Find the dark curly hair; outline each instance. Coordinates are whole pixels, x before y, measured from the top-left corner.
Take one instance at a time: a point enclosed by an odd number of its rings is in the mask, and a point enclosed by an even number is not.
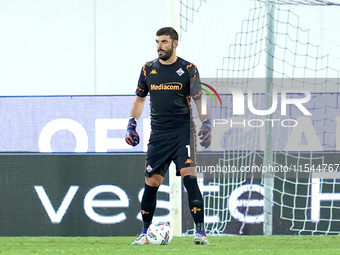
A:
[[[164,27],[160,29],[159,29],[156,34],[156,36],[161,36],[163,35],[170,36],[171,39],[179,41],[178,40],[178,34],[174,28],[170,27]]]

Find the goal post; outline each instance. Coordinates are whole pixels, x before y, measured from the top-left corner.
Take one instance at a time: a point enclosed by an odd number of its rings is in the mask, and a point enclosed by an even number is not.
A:
[[[267,26],[266,53],[266,90],[265,94],[266,102],[266,109],[270,109],[272,105],[273,101],[272,97],[273,85],[273,75],[274,65],[273,58],[275,51],[275,9],[273,4],[267,4]],[[274,178],[273,173],[267,172],[263,172],[264,193],[263,198],[264,202],[263,209],[264,220],[263,225],[263,235],[272,235],[273,217],[273,211],[272,206],[273,202],[273,198]],[[269,166],[273,165],[273,135],[272,126],[269,120],[265,125],[265,146],[263,164],[265,166]],[[268,120],[273,119],[273,113],[266,116]]]

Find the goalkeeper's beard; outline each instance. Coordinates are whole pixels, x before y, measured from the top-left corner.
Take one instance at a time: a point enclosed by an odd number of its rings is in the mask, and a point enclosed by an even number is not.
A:
[[[172,57],[173,53],[173,47],[167,51],[163,50],[159,50],[158,53],[160,59],[164,61],[166,61]],[[159,52],[162,51],[165,53],[162,55],[160,55]]]

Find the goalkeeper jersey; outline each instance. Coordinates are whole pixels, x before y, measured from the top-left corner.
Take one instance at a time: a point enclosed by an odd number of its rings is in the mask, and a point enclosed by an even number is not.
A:
[[[177,59],[172,65],[164,65],[160,63],[158,58],[152,61],[145,63],[141,71],[136,91],[136,95],[140,97],[145,97],[150,92],[150,104],[151,124],[152,130],[165,130],[170,131],[176,129],[189,128],[192,120],[190,101],[191,96],[195,100],[200,99],[202,93],[199,75],[198,71],[195,65],[178,57]]]

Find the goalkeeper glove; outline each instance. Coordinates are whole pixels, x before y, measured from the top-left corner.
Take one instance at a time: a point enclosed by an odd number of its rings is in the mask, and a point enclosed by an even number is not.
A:
[[[127,132],[126,135],[125,140],[129,145],[134,146],[138,145],[139,143],[139,136],[137,132],[136,133],[137,121],[135,118],[131,117],[129,120],[127,128]]]
[[[202,126],[200,130],[198,135],[202,141],[200,144],[201,144],[201,146],[206,148],[210,146],[211,142],[211,123],[209,119],[207,119],[203,121]]]

